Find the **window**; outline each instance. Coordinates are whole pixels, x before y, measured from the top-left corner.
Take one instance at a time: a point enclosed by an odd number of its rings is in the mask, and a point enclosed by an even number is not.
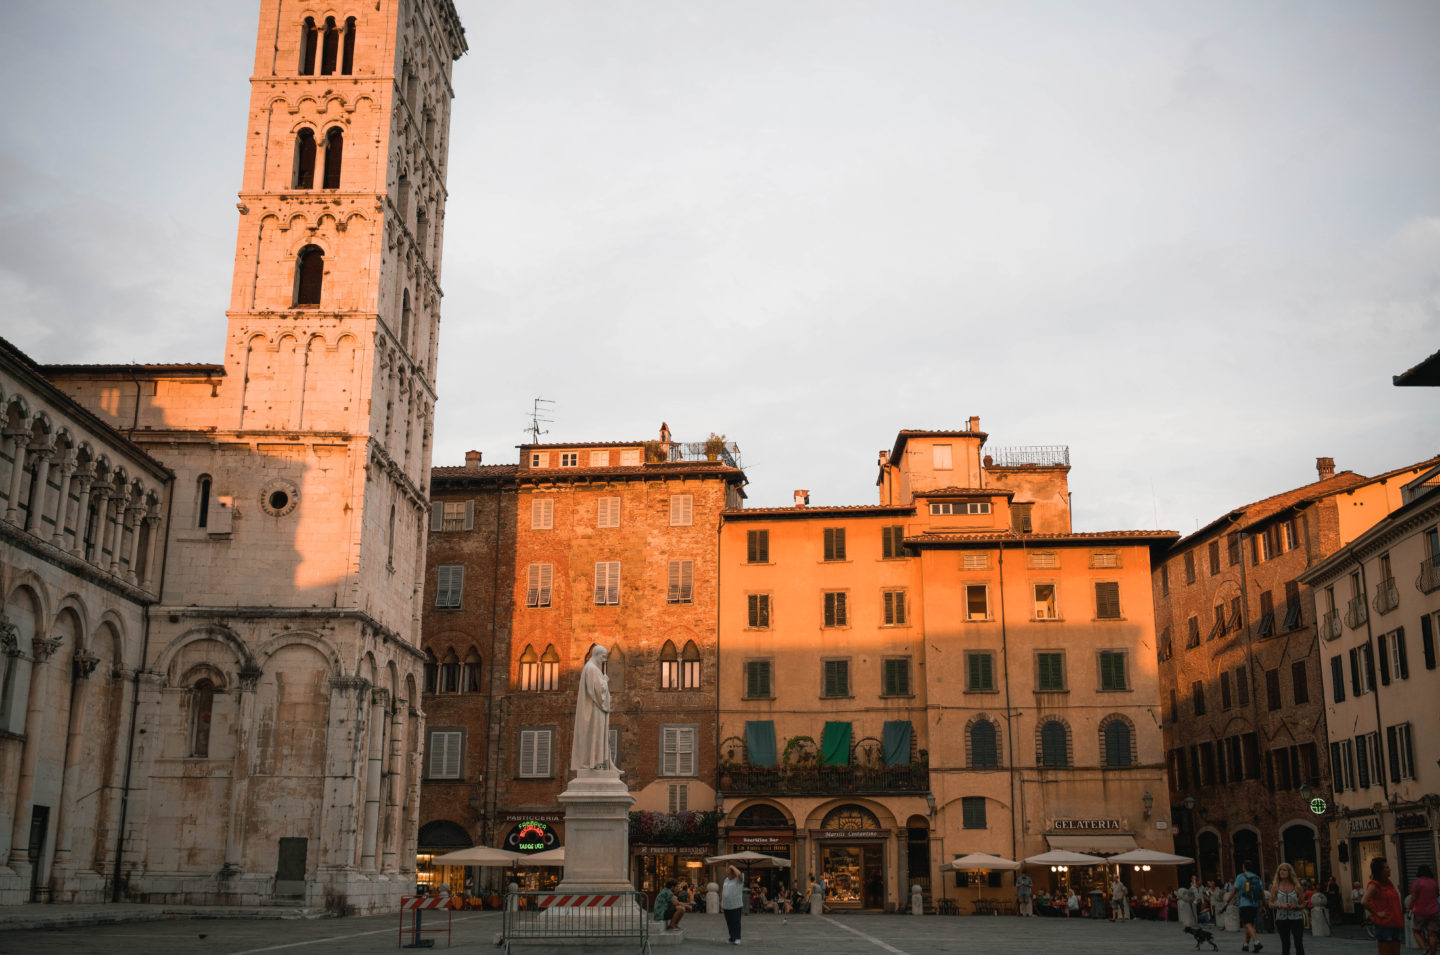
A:
[[[1050,569],[1059,567],[1059,561],[1058,554],[1051,552],[1030,552],[1029,557],[1028,566],[1035,569]]]
[[[1010,510],[1012,530],[1017,533],[1026,534],[1031,533],[1033,529],[1032,516],[1033,503],[1011,503]]]
[[[668,788],[668,811],[672,815],[688,811],[688,784],[670,784]],[[617,764],[618,760],[612,757],[612,764]]]
[[[328,17],[325,22],[325,28],[323,33],[321,55],[321,66],[320,71],[322,75],[330,75],[335,72],[338,58],[339,40],[339,30],[333,17]]]
[[[994,654],[989,651],[968,651],[965,653],[967,678],[966,687],[967,692],[992,692],[996,689],[994,669]]]
[[[769,563],[769,537],[768,530],[752,530],[747,532],[747,563]]]
[[[527,646],[521,656],[518,669],[519,689],[523,691],[536,691],[540,689],[539,682],[539,659],[532,647]]]
[[[1334,788],[1336,792],[1356,789],[1355,768],[1355,756],[1353,742],[1347,739],[1341,742],[1331,744],[1331,759]]]
[[[528,565],[527,572],[526,607],[539,608],[549,607],[551,603],[551,597],[553,577],[553,563],[533,563]]]
[[[471,646],[462,665],[461,682],[461,692],[472,693],[482,692],[482,661],[477,651]]]
[[[427,649],[425,653],[426,661],[423,666],[423,693],[435,693],[438,689],[438,664],[432,651]]]
[[[696,776],[696,740],[697,728],[692,725],[685,726],[665,725],[661,727],[661,745],[660,776]]]
[[[882,662],[882,696],[911,696],[910,663],[910,658],[884,658]]]
[[[1332,697],[1334,702],[1338,703],[1344,701],[1346,697],[1344,686],[1344,669],[1343,656],[1335,655],[1330,658],[1332,682]]]
[[[1398,783],[1403,780],[1415,778],[1415,767],[1410,723],[1409,722],[1387,727],[1387,738],[1391,783]]]
[[[1303,610],[1300,598],[1298,580],[1287,581],[1285,586],[1286,598],[1286,611],[1283,626],[1284,630],[1288,632],[1299,628],[1303,622]]]
[[[1408,662],[1403,627],[1382,635],[1382,682],[1388,684],[1392,675],[1395,680],[1408,679]]]
[[[770,607],[771,595],[767,594],[747,594],[748,614],[747,627],[761,629],[768,629],[770,625]]]
[[[1227,565],[1232,567],[1238,565],[1241,561],[1241,540],[1239,532],[1231,532],[1226,535],[1227,559]]]
[[[1305,660],[1298,660],[1293,662],[1291,667],[1293,696],[1295,704],[1304,704],[1309,702],[1308,685],[1308,678]]]
[[[887,590],[882,593],[883,611],[883,621],[886,626],[902,626],[907,623],[906,606],[906,592],[902,590]]]
[[[846,602],[847,593],[843,592],[825,592],[824,597],[824,627],[844,627],[848,625]]]
[[[988,554],[963,554],[961,567],[966,570],[979,570],[988,569]]]
[[[1299,539],[1298,530],[1295,518],[1290,518],[1281,525],[1283,533],[1284,550],[1287,551],[1295,549],[1299,546]]]
[[[1095,582],[1096,615],[1097,619],[1122,619],[1120,606],[1118,582]]]
[[[844,528],[823,528],[823,549],[825,561],[846,561],[846,532]]]
[[[620,561],[600,561],[595,563],[594,580],[594,604],[599,605],[618,605],[620,589]]]
[[[190,694],[190,718],[188,756],[195,758],[209,758],[213,703],[215,692],[215,685],[210,679],[201,679],[194,686]],[[13,679],[14,667],[13,663],[7,672],[7,679]]]
[[[558,688],[559,658],[557,653],[552,646],[547,646],[546,650],[540,659],[539,674],[539,689],[543,691],[554,690]]]
[[[1373,647],[1368,643],[1359,647],[1351,648],[1350,657],[1352,679],[1351,682],[1353,695],[1358,696],[1372,691],[1375,686],[1375,672]]]
[[[563,468],[578,467],[579,452],[561,452],[559,455],[559,466]]]
[[[550,498],[537,498],[532,501],[532,529],[553,529],[553,512],[554,500]]]
[[[1034,587],[1034,606],[1035,620],[1053,620],[1058,619],[1056,596],[1056,586],[1052,583],[1036,583]]]
[[[982,718],[976,720],[971,726],[969,731],[970,753],[970,769],[984,769],[999,768],[997,728],[990,719]]]
[[[1198,617],[1190,616],[1187,622],[1187,649],[1199,646],[1200,642],[1200,633]]]
[[[436,608],[457,609],[461,607],[465,566],[458,564],[443,564],[437,566],[437,586],[435,604]]]
[[[1209,542],[1208,547],[1208,569],[1211,576],[1217,575],[1220,571],[1220,544],[1218,539],[1214,539]]]
[[[752,699],[762,699],[771,698],[772,694],[771,685],[771,670],[772,662],[768,660],[751,660],[745,662],[745,697]]]
[[[1109,768],[1127,768],[1133,765],[1132,748],[1133,735],[1129,724],[1123,718],[1116,716],[1104,724],[1102,731],[1103,765]]]
[[[455,693],[459,691],[460,685],[460,662],[453,649],[449,649],[441,660],[439,668],[439,692],[446,693]]]
[[[1231,599],[1230,608],[1230,619],[1227,625],[1227,631],[1238,631],[1242,628],[1243,624],[1242,604],[1243,598],[1240,596],[1236,596]]]
[[[1117,568],[1121,566],[1120,555],[1116,552],[1095,551],[1091,553],[1090,567],[1096,569]]]
[[[592,450],[589,454],[589,467],[608,467],[610,463],[610,452],[607,450]]]
[[[292,179],[292,189],[313,189],[317,149],[314,131],[309,128],[303,128],[296,134]]]
[[[947,502],[930,504],[930,515],[944,515],[991,514],[991,504],[987,501],[981,502]]]
[[[1196,578],[1195,557],[1193,549],[1184,553],[1184,565],[1186,584],[1195,584]]]
[[[1225,622],[1226,614],[1224,604],[1216,604],[1214,608],[1214,618],[1211,630],[1207,636],[1207,641],[1216,639],[1225,633]]]
[[[549,778],[552,774],[553,729],[521,729],[520,736],[518,776],[522,778]]]
[[[432,779],[461,779],[461,759],[464,731],[456,729],[434,729],[429,732],[427,770],[428,777]]]
[[[667,580],[667,604],[689,604],[693,602],[693,560],[688,560],[669,561]]]
[[[597,528],[617,528],[621,526],[621,498],[617,496],[606,496],[598,499],[597,506]]]
[[[680,683],[680,670],[678,653],[672,641],[667,640],[660,651],[660,689],[679,689]]]
[[[1265,590],[1260,593],[1260,606],[1261,618],[1258,629],[1258,636],[1264,638],[1275,634],[1275,616],[1272,590]]]
[[[686,643],[681,656],[681,689],[697,689],[701,687],[701,663],[699,651],[692,639]]]
[[[442,502],[439,514],[440,521],[438,530],[445,532],[473,530],[473,500],[467,501],[450,501]]]
[[[1205,715],[1204,681],[1194,681],[1192,684],[1192,697],[1193,713],[1196,717]]]
[[[1036,688],[1038,692],[1063,692],[1066,688],[1065,680],[1064,653],[1060,651],[1045,651],[1036,653]]]
[[[1250,683],[1248,665],[1243,665],[1234,669],[1237,704],[1241,706],[1249,705]],[[1257,761],[1258,759],[1258,748],[1257,750]]]
[[[849,661],[845,659],[822,660],[822,697],[850,697],[849,668]]]
[[[299,69],[299,75],[314,75],[316,62],[316,56],[319,43],[319,31],[313,17],[307,17],[304,22],[302,30],[301,51],[301,59]]]
[[[882,526],[882,559],[895,559],[907,556],[903,542],[904,530],[902,525]]]
[[[1370,787],[1372,783],[1378,785],[1383,775],[1383,767],[1376,767],[1372,777],[1372,767],[1378,754],[1378,733],[1361,734],[1353,739],[1356,757],[1358,788],[1363,789]]]
[[[684,494],[682,495],[672,495],[669,500],[670,506],[670,525],[675,526],[690,526],[693,522],[693,495]]]
[[[1039,762],[1042,768],[1063,768],[1069,765],[1068,752],[1068,730],[1062,722],[1052,719],[1044,722],[1040,727],[1040,744]]]
[[[200,477],[197,482],[197,495],[196,528],[206,528],[208,524],[212,486],[212,478],[207,474]]]
[[[987,829],[986,812],[986,798],[981,796],[962,797],[962,828],[967,829]]]
[[[1230,673],[1227,671],[1220,674],[1220,707],[1222,711],[1230,709],[1232,705],[1232,698]]]
[[[543,468],[548,467],[548,452],[532,452],[530,456],[530,466],[533,468]]]
[[[1282,707],[1279,669],[1266,669],[1265,676],[1268,709],[1272,711],[1280,709]]]
[[[318,307],[321,303],[323,281],[325,264],[323,251],[316,245],[307,245],[297,255],[296,277],[293,303],[295,307]]]
[[[337,127],[333,127],[326,132],[325,143],[324,170],[323,174],[322,189],[339,189],[341,184],[341,171],[343,147],[343,132]]]
[[[341,74],[346,75],[351,75],[353,71],[354,53],[356,38],[356,17],[348,17],[345,23],[343,44]]]
[[[973,621],[989,619],[987,586],[983,584],[969,584],[965,586],[966,594],[967,619]]]
[[[1157,654],[1159,662],[1165,662],[1169,660],[1173,657],[1173,645],[1171,631],[1169,627],[1165,627],[1161,632],[1157,640]]]
[[[932,450],[933,456],[933,465],[936,470],[949,470],[953,468],[952,445],[934,445]]]
[[[1126,658],[1126,650],[1100,650],[1098,654],[1099,676],[1099,690],[1104,691],[1121,691],[1128,690]]]

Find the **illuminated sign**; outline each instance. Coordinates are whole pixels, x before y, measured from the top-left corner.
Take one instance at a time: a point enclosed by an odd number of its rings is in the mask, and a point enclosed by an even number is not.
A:
[[[549,823],[535,819],[530,819],[521,822],[512,827],[504,842],[505,848],[522,853],[537,853],[558,847],[558,837]]]
[[[1117,831],[1121,829],[1121,821],[1117,819],[1055,819],[1053,823],[1053,829],[1057,831],[1074,830],[1092,831],[1101,830],[1110,830]]]

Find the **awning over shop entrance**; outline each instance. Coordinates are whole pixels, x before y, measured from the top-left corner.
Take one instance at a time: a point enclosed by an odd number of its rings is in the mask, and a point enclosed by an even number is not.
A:
[[[1045,835],[1050,849],[1065,850],[1087,853],[1112,854],[1133,850],[1139,848],[1132,836],[1123,834],[1085,834]]]

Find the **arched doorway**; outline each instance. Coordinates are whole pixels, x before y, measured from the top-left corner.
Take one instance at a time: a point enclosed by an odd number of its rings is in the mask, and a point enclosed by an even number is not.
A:
[[[1265,871],[1265,860],[1261,858],[1258,834],[1254,829],[1238,829],[1232,834],[1233,866],[1237,875],[1247,860],[1252,864],[1254,872],[1258,874]]]
[[[872,811],[855,804],[844,804],[833,809],[824,817],[817,835],[820,871],[825,879],[827,904],[838,909],[883,909],[885,904],[884,848],[888,835]]]
[[[464,867],[435,866],[432,861],[435,856],[471,847],[475,844],[468,832],[461,826],[448,820],[437,820],[421,825],[417,839],[416,878],[418,886],[424,886],[427,891],[433,891],[442,881],[451,886],[452,890],[457,887],[464,889]]]
[[[906,864],[904,871],[905,877],[899,887],[899,903],[903,909],[909,896],[910,886],[920,885],[925,896],[930,896],[932,890],[930,874],[931,870],[930,835],[929,823],[925,816],[916,814],[908,818],[906,826],[906,844],[902,849]]]
[[[1215,880],[1223,880],[1226,876],[1221,870],[1221,842],[1218,834],[1213,831],[1206,831],[1200,833],[1197,839],[1197,862],[1200,877],[1202,881]]]
[[[1281,833],[1282,848],[1284,861],[1290,864],[1298,878],[1315,880],[1318,874],[1316,837],[1313,828],[1306,824],[1297,822],[1289,825]]]

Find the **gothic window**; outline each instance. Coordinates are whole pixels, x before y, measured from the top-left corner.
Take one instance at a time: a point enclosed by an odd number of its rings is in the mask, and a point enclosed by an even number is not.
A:
[[[317,146],[313,130],[303,127],[296,136],[292,189],[313,189]]]
[[[687,641],[681,656],[681,689],[698,689],[701,685],[701,661],[698,649],[693,641]]]
[[[428,221],[426,213],[423,207],[417,207],[416,216],[416,242],[421,256],[427,256]]]
[[[680,685],[679,676],[679,659],[677,649],[672,641],[667,640],[660,651],[660,689],[678,689]]]
[[[336,70],[339,46],[339,30],[334,17],[326,17],[321,55],[320,75],[332,75]]]
[[[481,678],[482,674],[482,660],[475,648],[471,647],[464,660],[461,679],[461,692],[472,693],[482,692]]]
[[[301,48],[300,75],[314,75],[318,42],[318,30],[313,17],[306,17],[302,29]]]
[[[197,484],[196,527],[205,529],[208,525],[208,516],[212,486],[212,478],[208,474],[198,477]]]
[[[320,306],[324,272],[324,253],[318,246],[308,245],[300,251],[297,263],[295,297],[294,306]]]
[[[408,288],[402,291],[402,302],[400,332],[400,342],[403,347],[410,351],[411,306]]]
[[[188,756],[204,758],[209,756],[211,723],[214,692],[214,683],[206,678],[196,683],[192,691]]]
[[[440,681],[439,691],[443,693],[454,693],[459,691],[460,685],[460,664],[458,658],[452,649],[447,651],[441,662],[439,675]]]
[[[341,129],[333,126],[326,134],[324,170],[322,187],[326,189],[339,189],[341,184],[341,172],[343,149],[343,134]]]
[[[540,661],[539,678],[539,684],[538,689],[545,690],[554,690],[558,688],[558,681],[559,659],[558,654],[552,645],[547,647]]]
[[[342,75],[351,75],[353,71],[356,34],[356,17],[348,17],[345,23],[341,69]]]
[[[424,693],[436,693],[438,686],[438,664],[432,650],[426,650],[426,661],[424,665]]]
[[[534,691],[540,689],[539,682],[539,659],[532,647],[527,645],[520,658],[519,667],[519,689],[523,691]]]

